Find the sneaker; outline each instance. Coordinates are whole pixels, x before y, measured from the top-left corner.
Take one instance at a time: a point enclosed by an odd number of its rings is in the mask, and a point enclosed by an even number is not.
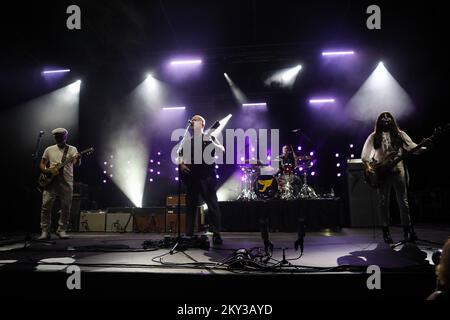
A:
[[[70,238],[67,234],[65,230],[61,229],[59,229],[56,231],[56,235],[61,239],[68,239]]]
[[[39,240],[48,240],[50,239],[50,235],[48,231],[46,230],[42,230],[41,235],[36,239]]]
[[[218,245],[222,245],[223,243],[223,241],[220,235],[220,233],[214,233],[212,238],[213,244]]]

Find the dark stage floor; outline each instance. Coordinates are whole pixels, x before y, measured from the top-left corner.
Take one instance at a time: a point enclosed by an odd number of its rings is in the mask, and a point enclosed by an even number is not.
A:
[[[184,292],[200,288],[207,290],[217,287],[232,289],[240,288],[232,298],[314,298],[393,298],[399,295],[406,298],[424,299],[433,290],[435,281],[432,253],[448,238],[450,228],[423,226],[415,228],[419,236],[428,242],[419,241],[415,244],[401,245],[394,249],[384,244],[379,231],[370,229],[343,229],[339,232],[325,231],[306,234],[303,255],[298,260],[299,252],[294,250],[295,233],[272,233],[271,237],[274,247],[273,257],[265,263],[260,260],[265,258],[260,233],[223,233],[224,245],[213,246],[208,250],[193,248],[170,255],[168,249],[143,249],[143,241],[163,239],[163,234],[72,233],[69,240],[55,240],[55,244],[32,243],[24,249],[24,243],[7,244],[6,239],[0,247],[0,277],[13,296],[34,295],[34,288],[23,289],[30,285],[41,286],[46,283],[43,295],[87,297],[107,297],[112,296],[164,298],[174,293],[175,288],[182,289],[178,299],[194,299]],[[65,286],[68,265],[80,266],[83,284],[81,290],[70,291]],[[367,290],[367,268],[370,264],[381,267],[382,290]],[[393,228],[393,238],[398,241],[401,237],[401,228]],[[262,254],[250,262],[245,257]],[[282,264],[284,247],[287,264]],[[155,289],[156,283],[158,290],[147,290],[147,286]],[[325,285],[328,289],[319,291]]]

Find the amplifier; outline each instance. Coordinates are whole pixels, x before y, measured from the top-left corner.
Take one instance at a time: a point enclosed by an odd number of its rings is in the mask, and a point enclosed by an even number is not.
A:
[[[106,216],[106,232],[132,232],[133,228],[133,215],[130,213],[123,213],[116,212],[118,213],[107,213]]]
[[[106,213],[101,211],[97,212],[82,211],[80,214],[79,227],[79,231],[84,232],[105,232]]]
[[[178,206],[178,194],[174,195],[168,195],[166,198],[166,205],[167,207],[174,206]],[[180,198],[180,202],[181,206],[185,206],[186,204],[186,194],[181,194]]]
[[[178,231],[178,206],[168,206],[166,212],[166,232],[176,234]],[[194,232],[198,232],[202,231],[204,223],[204,212],[202,206],[198,206],[194,226]],[[180,207],[180,232],[186,232],[186,207]]]
[[[155,233],[161,233],[165,232],[166,220],[166,207],[145,207],[143,208],[135,208],[134,213],[134,228],[133,228],[135,232],[144,233],[152,232]]]

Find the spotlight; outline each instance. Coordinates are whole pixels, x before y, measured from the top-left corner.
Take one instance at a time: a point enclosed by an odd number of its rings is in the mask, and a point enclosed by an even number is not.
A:
[[[63,73],[67,73],[71,71],[70,69],[57,69],[55,70],[46,70],[42,71],[42,73],[40,74],[45,75],[54,74]]]
[[[242,106],[245,107],[267,107],[267,104],[264,102],[260,103],[243,103]]]
[[[333,98],[313,98],[315,99],[310,99],[309,102],[311,104],[319,104],[334,103],[335,101],[335,99]]]
[[[172,66],[187,65],[198,65],[202,64],[202,60],[198,59],[194,59],[196,60],[174,60],[170,62],[171,67]]]
[[[354,53],[354,51],[324,51],[323,53],[322,51],[322,56],[338,56],[349,55],[353,55]]]
[[[339,153],[336,153],[335,156],[337,159],[339,157]]]

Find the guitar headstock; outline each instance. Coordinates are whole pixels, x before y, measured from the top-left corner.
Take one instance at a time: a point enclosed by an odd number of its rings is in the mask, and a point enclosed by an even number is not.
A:
[[[445,124],[447,125],[436,127],[434,130],[432,137],[430,137],[432,141],[438,138],[450,130],[450,123]]]
[[[94,152],[94,148],[92,147],[89,148],[84,150],[80,152],[80,154],[85,155],[89,155],[93,153]]]

